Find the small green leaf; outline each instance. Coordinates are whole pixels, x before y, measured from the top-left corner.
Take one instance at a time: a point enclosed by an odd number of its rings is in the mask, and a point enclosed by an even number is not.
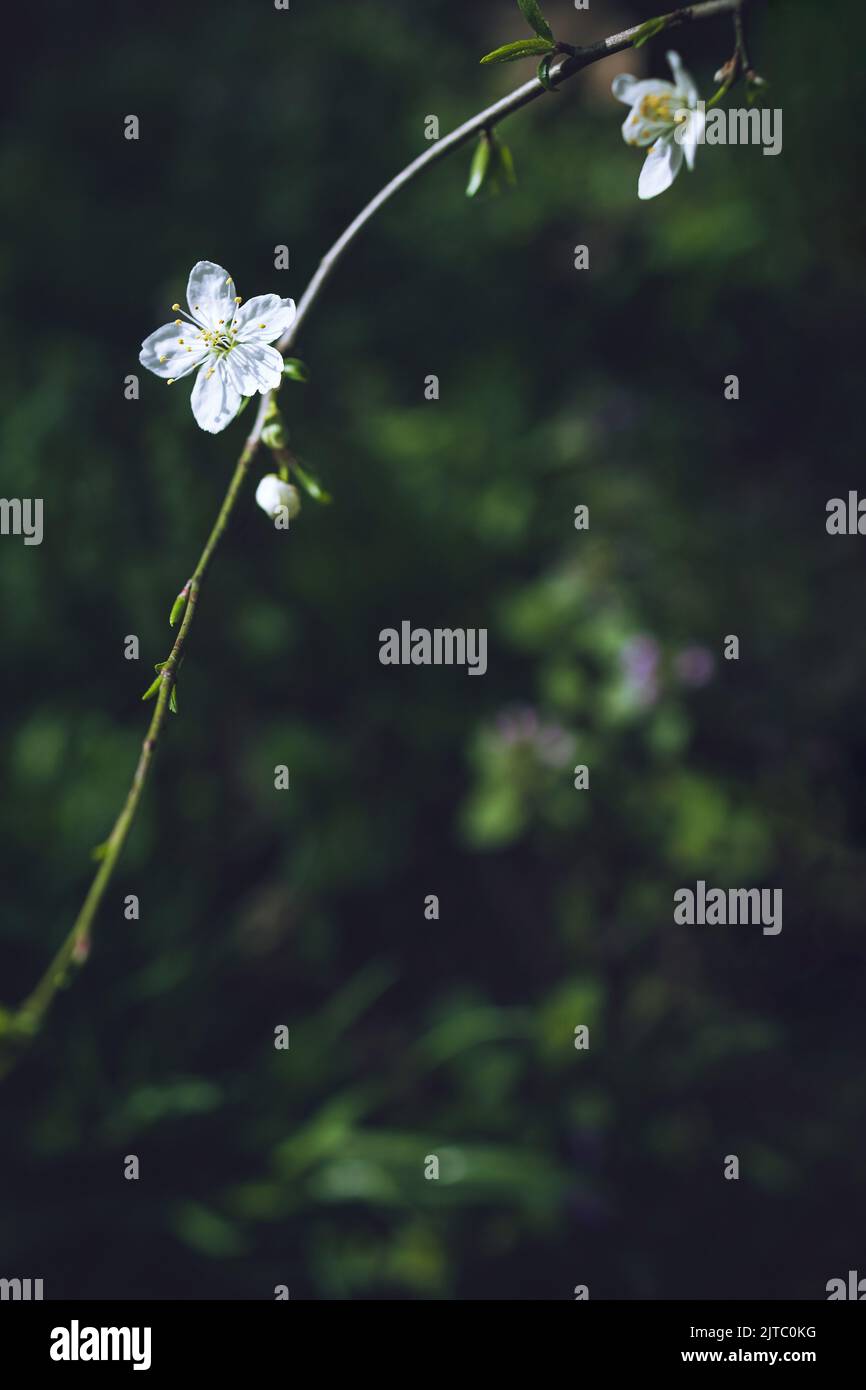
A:
[[[480,60],[482,64],[513,62],[524,58],[543,54],[551,50],[554,46],[548,40],[539,38],[521,40],[505,45],[487,54]]]
[[[669,16],[661,16],[647,21],[641,26],[633,40],[633,47],[638,48],[661,32],[667,27]]]
[[[253,397],[248,396],[243,398],[234,418],[237,419],[247,407]]]
[[[295,358],[289,358],[284,360],[283,370],[283,374],[291,380],[306,384],[310,378],[310,373],[309,369],[305,363],[299,359]]]
[[[466,197],[474,197],[483,186],[485,182],[489,171],[491,152],[491,142],[489,136],[483,132],[473,155],[466,192]]]
[[[111,840],[107,840],[94,847],[91,853],[91,859],[98,862],[103,860],[107,855]]]
[[[484,180],[474,188],[472,176],[467,191],[472,196],[480,190],[487,194],[498,196],[506,186],[511,186],[517,183],[512,155],[509,148],[498,141],[494,133],[490,132],[482,137],[482,143],[486,150],[484,157]],[[476,160],[479,159],[480,149],[476,154]]]
[[[513,159],[510,149],[507,145],[497,143],[495,152],[497,163],[497,173],[501,175],[507,186],[514,186],[517,182]]]
[[[174,627],[184,613],[188,599],[188,589],[184,588],[177,596],[172,607],[169,618],[170,626]]]
[[[161,675],[157,675],[156,679],[152,683],[141,697],[142,701],[147,701],[155,697],[159,689],[161,682]]]
[[[173,685],[171,691],[169,705],[170,712],[177,714],[178,712],[176,685]]]
[[[297,462],[293,460],[292,467],[301,485],[310,497],[323,504],[330,503],[332,499],[330,494],[322,488],[317,479],[312,475],[306,472]]]
[[[538,0],[518,0],[518,4],[522,14],[537,35],[554,43],[554,36],[549,24],[542,13]]]
[[[537,75],[538,79],[544,88],[550,92],[555,92],[556,88],[551,81],[550,76],[550,69],[554,54],[548,53],[542,58],[537,71]]]

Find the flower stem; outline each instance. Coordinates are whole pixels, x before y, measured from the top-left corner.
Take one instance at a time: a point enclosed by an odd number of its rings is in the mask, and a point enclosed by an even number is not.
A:
[[[88,955],[92,925],[125,843],[141,798],[159,738],[168,713],[173,689],[196,608],[200,585],[229,520],[257,447],[257,440],[249,438],[239,459],[215,522],[187,587],[187,600],[182,622],[170,653],[160,672],[158,697],[124,804],[107,839],[100,848],[100,864],[78,915],[68,935],[34,988],[14,1014],[0,1017],[0,1039],[8,1038],[12,1045],[8,1052],[0,1050],[0,1077],[8,1069],[18,1050],[15,1045],[25,1042],[36,1033],[57,992],[67,981],[74,966],[85,962]]]

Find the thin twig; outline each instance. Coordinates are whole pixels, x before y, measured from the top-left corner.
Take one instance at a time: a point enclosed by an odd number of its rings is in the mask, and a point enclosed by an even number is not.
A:
[[[740,72],[747,75],[751,70],[751,65],[745,31],[745,20],[744,16],[745,0],[741,0],[734,11],[733,18],[735,34],[735,50]]]
[[[214,524],[189,583],[186,608],[174,645],[161,673],[157,701],[123,808],[101,850],[101,862],[73,927],[34,989],[14,1012],[0,1011],[0,1036],[16,1045],[34,1037],[59,988],[66,982],[71,968],[88,958],[91,928],[133,823],[167,714],[180,662],[197,607],[200,588],[211,559],[226,528],[248,472],[260,446],[262,430],[276,393],[264,395]],[[292,345],[334,268],[365,226],[390,199],[425,170],[548,91],[535,77],[435,142],[386,185],[353,220],[323,258],[299,302],[295,319],[276,347],[283,353]],[[566,55],[550,72],[551,84],[556,87],[589,65],[632,46],[643,25],[637,25]],[[731,11],[739,24],[743,0],[707,0],[680,8],[666,15],[664,30]],[[17,1049],[0,1058],[0,1075],[12,1065]]]

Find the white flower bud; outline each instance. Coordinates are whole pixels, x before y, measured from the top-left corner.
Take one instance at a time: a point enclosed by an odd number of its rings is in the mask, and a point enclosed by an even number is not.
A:
[[[289,519],[295,517],[300,510],[300,496],[297,489],[274,474],[268,474],[261,479],[256,490],[255,501],[272,519],[279,514],[281,508],[285,508]]]

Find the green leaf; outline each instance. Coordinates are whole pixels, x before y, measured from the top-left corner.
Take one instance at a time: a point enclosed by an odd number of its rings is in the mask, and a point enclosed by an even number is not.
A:
[[[302,360],[295,358],[289,358],[284,360],[283,370],[283,374],[291,380],[306,384],[310,378],[310,372],[308,367]]]
[[[178,712],[177,697],[177,692],[176,685],[173,685],[171,691],[169,705],[170,712],[177,714]]]
[[[169,618],[170,626],[173,628],[182,616],[186,607],[188,599],[188,590],[184,588],[177,596],[172,607]]]
[[[497,144],[495,152],[497,165],[496,172],[501,175],[506,185],[511,186],[516,185],[517,181],[513,158],[509,147],[504,144]]]
[[[332,499],[330,494],[323,489],[316,478],[304,470],[297,462],[293,460],[292,467],[301,485],[311,498],[323,504],[330,503]]]
[[[93,848],[91,852],[91,859],[97,862],[102,861],[107,855],[110,844],[110,840],[106,840]]]
[[[161,675],[157,675],[156,679],[152,683],[141,697],[142,701],[147,701],[155,697],[159,689],[161,682]]]
[[[554,43],[554,36],[549,24],[542,13],[538,0],[518,0],[518,4],[522,14],[536,34]]]
[[[661,32],[667,27],[668,21],[668,16],[662,16],[646,21],[639,29],[633,40],[633,47],[638,48]]]
[[[247,407],[253,397],[248,396],[243,398],[234,418],[237,419]]]
[[[554,55],[550,53],[542,58],[537,71],[537,75],[538,79],[544,88],[550,92],[555,92],[556,88],[551,81],[550,76],[550,69]]]
[[[549,40],[538,38],[521,40],[505,45],[487,54],[480,60],[482,64],[512,62],[524,58],[543,54],[549,51],[554,47]]]
[[[482,156],[480,146],[473,161],[473,174],[477,173],[476,165],[479,161],[483,163],[484,171],[483,180],[477,183],[471,174],[467,192],[471,197],[480,191],[497,197],[502,192],[504,187],[513,185],[517,182],[512,155],[508,146],[500,143],[492,132],[482,138],[482,144],[485,148]]]
[[[487,178],[490,165],[491,151],[491,141],[487,134],[483,133],[475,150],[470,169],[469,179],[466,189],[466,197],[474,197],[483,186]]]

